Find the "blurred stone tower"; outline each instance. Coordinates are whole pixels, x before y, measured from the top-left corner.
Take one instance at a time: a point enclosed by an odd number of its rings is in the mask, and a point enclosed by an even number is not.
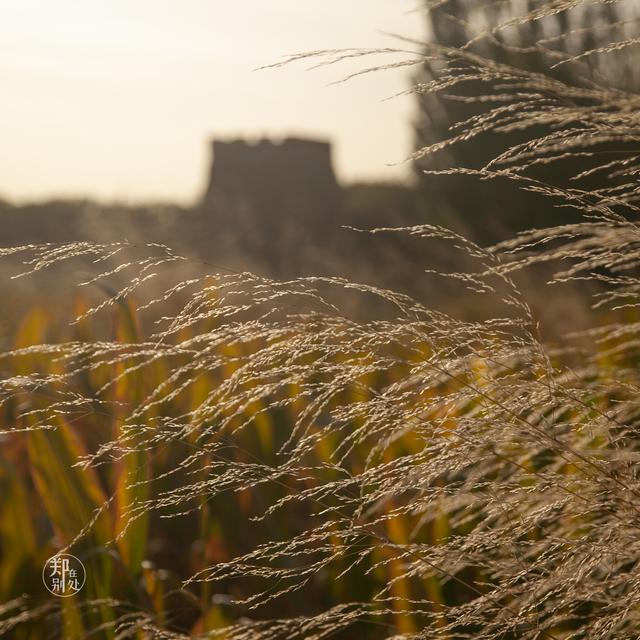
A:
[[[309,257],[322,245],[322,241],[336,231],[341,223],[341,192],[332,167],[330,144],[326,142],[294,138],[288,138],[281,141],[213,140],[212,145],[213,157],[208,185],[202,204],[202,209],[216,238],[266,265],[277,275],[287,275],[309,261]]]

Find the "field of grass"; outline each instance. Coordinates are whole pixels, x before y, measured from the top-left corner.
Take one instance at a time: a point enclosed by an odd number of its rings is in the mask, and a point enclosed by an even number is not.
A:
[[[512,299],[522,313],[485,323],[463,323],[388,292],[376,292],[398,307],[399,319],[358,323],[325,310],[309,281],[283,284],[243,275],[189,281],[137,306],[117,293],[100,309],[77,298],[71,325],[36,307],[20,322],[13,349],[2,354],[2,498],[0,505],[2,631],[12,638],[176,637],[202,634],[207,637],[411,637],[425,629],[441,637],[513,637],[569,637],[570,630],[608,618],[620,592],[625,624],[637,624],[628,598],[633,589],[636,497],[637,332],[634,314],[596,332],[597,349],[583,336],[570,348],[551,350],[538,342],[523,300]],[[65,549],[85,563],[88,579],[83,591],[69,599],[49,596],[40,577],[45,560]],[[140,247],[79,245],[60,248],[55,260],[133,254],[121,263],[140,269]],[[309,311],[284,318],[274,313],[274,300],[310,298]],[[160,247],[146,247],[156,269],[171,268],[176,255]],[[172,297],[186,294],[187,303],[172,316],[147,316],[156,305],[167,310]]]
[[[604,639],[640,637],[640,437],[640,322],[638,315],[640,236],[638,201],[640,97],[601,81],[572,84],[549,73],[499,63],[468,46],[430,45],[419,61],[440,70],[433,81],[416,87],[416,92],[450,92],[467,81],[483,88],[473,99],[484,111],[460,124],[449,140],[420,148],[415,157],[427,157],[480,135],[499,136],[515,130],[529,137],[481,166],[434,169],[430,173],[504,182],[542,197],[551,213],[571,208],[577,220],[530,230],[484,248],[447,228],[427,223],[400,231],[425,241],[434,238],[465,254],[476,269],[444,275],[459,284],[459,298],[489,311],[490,320],[477,321],[453,316],[400,294],[336,278],[302,278],[282,283],[249,273],[208,273],[180,280],[183,258],[164,245],[70,243],[0,249],[0,257],[24,262],[26,279],[66,264],[65,295],[57,305],[35,306],[17,322],[14,341],[0,356],[0,635],[9,638],[212,638],[242,640],[350,638]],[[551,281],[540,281],[543,299],[560,308],[564,285],[588,285],[595,292],[591,328],[550,341],[515,278],[542,265],[553,270]],[[59,552],[73,553],[86,566],[86,585],[68,599],[50,595],[41,578],[46,559]],[[365,320],[348,318],[333,302],[332,290],[376,298],[391,311]],[[509,17],[486,35],[491,40],[500,29],[552,17],[585,2],[533,2],[516,23]],[[567,159],[578,163],[571,185],[544,182],[535,171]],[[623,39],[607,48],[564,55],[566,65],[636,46]],[[327,64],[365,52],[321,52]],[[602,173],[607,186],[586,188],[581,180]],[[81,295],[82,290],[101,291],[97,301]]]

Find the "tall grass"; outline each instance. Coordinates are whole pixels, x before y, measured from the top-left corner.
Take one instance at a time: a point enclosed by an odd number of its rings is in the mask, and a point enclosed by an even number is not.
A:
[[[96,307],[80,309],[66,341],[48,339],[46,314],[35,312],[23,322],[13,349],[1,355],[2,456],[0,514],[2,553],[0,632],[8,637],[229,638],[631,638],[640,635],[638,427],[640,232],[637,224],[639,97],[605,84],[571,85],[542,72],[497,63],[464,45],[455,49],[427,43],[427,54],[413,52],[411,61],[438,60],[438,77],[415,92],[450,92],[464,79],[483,84],[482,115],[460,124],[449,139],[418,151],[423,157],[479,134],[525,130],[530,138],[479,168],[454,167],[443,170],[508,182],[547,197],[548,207],[571,207],[581,217],[576,223],[526,232],[492,247],[481,247],[444,227],[428,224],[395,231],[444,240],[476,261],[475,271],[446,274],[460,282],[460,296],[498,311],[486,322],[468,322],[396,293],[334,278],[308,278],[279,283],[247,273],[208,275],[174,283],[171,278],[181,258],[165,247],[83,243],[0,249],[0,255],[24,256],[28,278],[62,263],[106,265],[94,279],[108,294]],[[551,264],[556,274],[545,286],[550,306],[566,282],[595,283],[595,308],[607,308],[609,321],[550,346],[517,282],[517,272]],[[45,597],[38,577],[44,558],[64,548],[85,560],[90,580],[81,595],[60,601]],[[607,175],[612,187],[585,192],[576,174],[575,186],[547,185],[529,174],[531,169],[567,156],[589,158],[589,171]],[[385,300],[394,314],[365,322],[352,321],[330,302],[332,287]],[[586,1],[529,2],[518,17],[490,27],[482,37],[561,11],[579,11]],[[577,62],[637,44],[623,41],[573,55]],[[366,52],[323,52],[326,63]],[[629,144],[624,153],[608,154],[610,143]]]

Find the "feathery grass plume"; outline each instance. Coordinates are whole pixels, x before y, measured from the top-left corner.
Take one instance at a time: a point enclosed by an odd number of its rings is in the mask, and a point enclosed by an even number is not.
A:
[[[304,278],[280,283],[245,272],[172,281],[173,266],[182,259],[167,247],[85,243],[21,247],[0,252],[23,256],[31,277],[64,261],[92,261],[102,269],[87,286],[103,286],[109,297],[80,313],[68,341],[47,341],[42,318],[26,322],[14,349],[1,353],[2,481],[13,488],[0,499],[0,533],[4,547],[11,534],[4,524],[20,486],[33,498],[20,518],[31,522],[39,550],[27,539],[19,550],[25,572],[39,566],[53,546],[43,516],[56,528],[57,545],[80,554],[99,583],[67,605],[4,588],[0,633],[44,638],[46,625],[77,637],[157,638],[209,637],[260,640],[287,638],[436,638],[601,639],[637,637],[640,629],[638,429],[640,234],[636,220],[638,157],[632,148],[614,158],[596,153],[599,144],[639,142],[638,97],[600,79],[576,86],[542,70],[495,61],[475,45],[484,38],[494,42],[501,31],[564,13],[569,17],[596,2],[475,3],[486,8],[483,32],[455,46],[425,45],[438,74],[414,92],[448,92],[469,79],[486,88],[477,98],[482,113],[458,125],[450,138],[418,150],[416,158],[438,154],[477,135],[524,131],[529,138],[477,167],[446,167],[435,171],[503,181],[543,197],[549,208],[570,207],[580,218],[574,223],[528,231],[486,248],[441,225],[427,224],[396,231],[446,240],[478,262],[477,271],[445,274],[461,282],[460,294],[500,310],[486,322],[468,322],[396,293],[335,278]],[[547,299],[561,283],[591,281],[598,287],[594,307],[608,309],[609,321],[550,346],[514,276],[541,263],[555,266]],[[59,526],[45,495],[46,483],[20,483],[27,458],[35,473],[53,463],[45,450],[34,452],[28,439],[52,437],[76,463],[59,476],[65,489],[55,507],[83,517]],[[394,310],[393,317],[357,322],[341,314],[327,294],[333,287],[383,299]],[[570,187],[546,183],[530,173],[538,164],[551,164],[566,156],[591,159]],[[624,39],[562,57],[569,65],[638,46]],[[603,173],[612,186],[593,190],[579,188],[586,171]],[[320,52],[327,63],[356,52]],[[99,318],[110,317],[117,328],[110,336]],[[135,294],[138,312],[124,306]]]

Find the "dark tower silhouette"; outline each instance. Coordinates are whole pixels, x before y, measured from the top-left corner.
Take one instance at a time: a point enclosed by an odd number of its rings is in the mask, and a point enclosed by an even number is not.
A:
[[[319,246],[341,223],[341,191],[332,168],[330,144],[322,141],[288,138],[282,141],[261,140],[256,142],[241,140],[224,141],[214,140],[212,144],[213,158],[208,186],[202,204],[202,210],[209,221],[207,225],[217,238],[225,238],[253,258],[265,262],[276,274],[286,274],[297,269],[304,257],[303,252]]]

